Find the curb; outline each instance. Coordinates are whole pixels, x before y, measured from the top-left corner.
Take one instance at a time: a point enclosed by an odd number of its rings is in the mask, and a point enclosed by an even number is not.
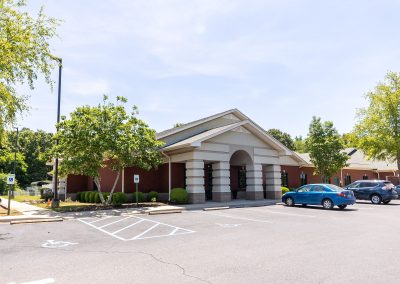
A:
[[[165,214],[178,213],[182,213],[183,209],[166,209],[164,210],[159,210],[149,211],[148,214],[151,215]]]
[[[50,219],[54,219],[54,217],[46,216],[32,216],[22,215],[19,215],[15,216],[9,216],[1,217],[0,220],[0,224],[3,223],[7,223],[15,221],[22,221],[37,220]]]
[[[215,207],[203,208],[203,211],[208,211],[219,210],[223,210],[231,208],[228,206],[224,206],[222,207]]]
[[[10,225],[18,224],[31,223],[51,222],[60,222],[64,220],[61,218],[41,218],[39,219],[21,220],[16,220],[10,221]]]

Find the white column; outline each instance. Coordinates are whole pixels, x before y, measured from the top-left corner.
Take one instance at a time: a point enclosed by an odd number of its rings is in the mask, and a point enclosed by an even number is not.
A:
[[[269,165],[267,166],[266,167],[266,195],[267,199],[280,199],[282,195],[281,186],[281,166],[279,165]]]
[[[213,178],[212,197],[213,201],[223,202],[231,200],[230,179],[230,162],[218,162],[212,164],[212,174]]]
[[[262,177],[262,165],[260,164],[254,164],[252,165],[247,165],[246,168],[246,199],[255,200],[259,200],[264,198],[263,194]]]
[[[189,203],[204,203],[205,201],[204,175],[204,161],[200,160],[190,160],[186,162],[186,189],[188,193],[189,197]]]

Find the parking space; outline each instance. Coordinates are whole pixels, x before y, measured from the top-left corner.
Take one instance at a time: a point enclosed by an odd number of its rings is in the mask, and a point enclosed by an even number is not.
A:
[[[104,216],[106,217],[84,218],[77,219],[81,222],[101,232],[120,240],[125,241],[143,240],[144,239],[167,237],[185,234],[195,233],[193,231],[168,224],[149,219],[136,216]]]

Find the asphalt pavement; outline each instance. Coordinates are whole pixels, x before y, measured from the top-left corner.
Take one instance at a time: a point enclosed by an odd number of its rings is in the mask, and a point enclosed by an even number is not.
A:
[[[195,210],[165,215],[145,215],[126,210],[122,212],[109,211],[94,215],[75,216],[63,222],[12,225],[0,223],[0,283],[179,283],[398,283],[400,278],[400,243],[397,239],[400,234],[399,216],[400,210],[400,199],[388,205],[373,205],[367,202],[361,202],[344,210],[324,210],[318,207],[289,207],[277,205],[209,211]]]

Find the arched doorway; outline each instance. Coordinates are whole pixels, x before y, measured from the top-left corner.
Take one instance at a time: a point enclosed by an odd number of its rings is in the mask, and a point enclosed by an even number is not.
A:
[[[230,184],[232,199],[240,199],[245,198],[247,184],[246,183],[247,178],[246,171],[246,166],[253,164],[252,158],[248,152],[244,150],[238,150],[231,155],[230,162]]]

